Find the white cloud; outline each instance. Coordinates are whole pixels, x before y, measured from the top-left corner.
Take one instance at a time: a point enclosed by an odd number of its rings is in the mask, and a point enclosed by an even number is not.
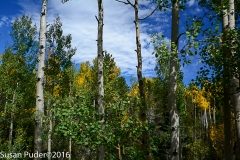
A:
[[[10,24],[8,22],[8,17],[4,16],[2,16],[0,20],[0,27],[2,27],[4,25]]]
[[[196,5],[196,0],[189,0],[187,3],[190,7],[194,5],[195,3]]]
[[[196,12],[198,12],[198,13],[202,11],[203,10],[198,7],[196,7]]]
[[[5,16],[4,15],[1,19],[1,21],[6,22],[7,22],[8,18]]]
[[[77,48],[77,53],[73,58],[75,62],[93,61],[91,60],[97,56],[97,22],[94,15],[98,15],[98,8],[97,1],[72,0],[64,4],[62,4],[60,0],[52,0],[54,1],[49,1],[47,13],[47,21],[51,24],[58,14],[59,15],[63,24],[63,28],[64,34],[72,33],[72,46]],[[112,0],[103,0],[104,10],[104,23],[103,44],[103,48],[113,55],[115,58],[116,63],[121,69],[124,76],[131,75],[136,76],[137,55],[135,51],[136,45],[134,18],[134,11],[132,7]],[[152,15],[151,19],[157,20],[156,19],[161,16],[161,19],[156,22],[157,25],[149,25],[145,22],[140,25],[142,32],[140,36],[142,45],[143,69],[143,76],[154,76],[155,59],[153,54],[152,56],[153,46],[147,44],[151,41],[145,31],[151,26],[153,30],[157,29],[158,30],[162,29],[159,24],[163,22],[167,24],[167,18],[163,18],[163,14],[157,12]],[[40,17],[41,4],[37,5],[29,0],[25,0],[23,1],[19,1],[19,4],[22,8],[22,13],[30,14],[35,24],[39,25]],[[154,5],[152,3],[150,7],[146,7],[139,11],[139,17],[143,17],[149,14],[154,9]],[[144,0],[140,4],[150,5],[150,1]],[[34,13],[32,8],[35,8]]]

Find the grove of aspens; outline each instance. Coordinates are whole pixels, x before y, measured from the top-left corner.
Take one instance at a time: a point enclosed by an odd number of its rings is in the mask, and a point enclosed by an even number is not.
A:
[[[195,0],[196,5],[203,10],[204,14],[188,15],[188,20],[180,23],[182,14],[188,10],[188,2],[194,0],[149,0],[154,8],[145,17],[139,16],[142,7],[149,8],[141,4],[144,0],[110,0],[124,7],[131,7],[131,12],[127,13],[134,15],[133,23],[135,35],[135,50],[128,54],[135,54],[137,58],[135,66],[136,74],[130,78],[131,84],[128,84],[114,58],[114,53],[109,53],[108,48],[104,46],[104,35],[109,31],[105,30],[104,4],[108,0],[92,0],[98,7],[95,27],[97,31],[96,40],[96,58],[91,61],[82,62],[78,65],[74,62],[73,58],[79,48],[72,45],[72,33],[66,33],[62,28],[61,16],[56,16],[53,23],[47,23],[48,1],[61,1],[61,5],[66,5],[71,0],[42,0],[37,2],[42,8],[39,12],[40,23],[37,25],[33,23],[31,15],[23,15],[16,17],[12,23],[10,32],[11,42],[6,44],[4,52],[0,54],[0,159],[12,160],[17,159],[38,159],[104,160],[240,160],[240,90],[239,86],[240,70],[240,0]],[[154,47],[155,67],[156,76],[145,77],[143,73],[144,64],[142,57],[141,24],[158,12],[164,13],[168,11],[171,22],[169,42],[165,34],[152,32],[148,34]],[[182,69],[197,61],[201,65],[200,69],[192,76],[192,80],[186,83],[182,80],[184,76],[192,73],[185,73]],[[75,23],[82,23],[76,16]],[[180,32],[180,28],[184,28],[184,32]]]

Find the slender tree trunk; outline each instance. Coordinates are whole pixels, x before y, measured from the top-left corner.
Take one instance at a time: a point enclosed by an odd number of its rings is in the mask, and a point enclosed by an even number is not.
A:
[[[209,119],[209,123],[212,124],[212,116],[211,109],[211,105],[209,105],[208,110]]]
[[[6,95],[6,100],[4,109],[4,113],[6,116],[7,105],[8,101],[8,97]]]
[[[154,9],[149,15],[144,18],[139,18],[138,15],[138,11],[139,5],[138,0],[135,0],[135,2],[134,4],[128,0],[125,2],[118,0],[115,1],[121,2],[125,4],[130,5],[134,8],[135,14],[135,20],[134,20],[136,31],[136,41],[137,49],[135,50],[137,54],[138,65],[136,66],[137,68],[138,84],[139,82],[138,88],[139,88],[141,103],[140,110],[140,114],[139,116],[143,124],[146,125],[147,115],[147,106],[145,98],[144,83],[143,84],[142,67],[142,61],[141,50],[140,33],[139,20],[143,20],[147,18],[153,14],[156,10],[157,8]],[[148,133],[146,130],[142,132],[142,146],[141,144],[142,151],[144,155],[144,159],[147,160],[149,159],[148,142]]]
[[[214,127],[211,129],[215,130],[216,119],[215,115],[215,111],[216,105],[215,107],[216,102],[215,101],[215,97],[213,100],[213,123],[212,127]],[[214,140],[212,144],[214,144],[212,146],[214,147],[216,143],[216,140]]]
[[[138,0],[135,0],[134,8],[135,12],[135,22],[134,20],[136,31],[136,39],[137,51],[136,49],[137,55],[138,64],[137,68],[137,72],[139,87],[140,96],[141,100],[140,112],[140,116],[142,123],[146,125],[145,123],[147,118],[146,116],[147,108],[145,98],[145,94],[143,81],[142,72],[142,61],[141,50],[140,33],[139,21],[138,12]],[[147,135],[147,131],[143,131],[142,134],[142,149],[143,153],[145,156],[145,160],[148,160],[149,158]]]
[[[196,112],[196,104],[194,104],[194,141],[196,141],[196,127],[197,129],[196,122],[197,115]]]
[[[203,112],[202,119],[202,130],[204,133],[204,138],[207,138],[208,134],[208,120],[207,116],[208,118],[207,114],[206,107]]]
[[[230,91],[230,85],[229,81],[230,77],[229,72],[229,66],[228,62],[229,58],[229,54],[225,47],[224,49],[223,47],[224,68],[224,105],[223,109],[224,115],[224,156],[225,160],[233,160],[233,145],[232,140],[233,142],[232,136],[231,117],[231,107],[230,98],[231,100]],[[229,19],[228,21],[228,16],[226,8],[224,11],[223,9],[223,24],[222,22],[223,28],[223,41],[225,44],[226,38],[227,30]],[[224,3],[224,0],[221,2]]]
[[[16,85],[17,85],[15,90],[14,90],[12,102],[11,115],[10,124],[9,139],[9,144],[11,147],[12,144],[13,139],[12,141],[13,138],[13,128],[14,116],[14,112],[16,104],[16,90],[18,86],[18,82]]]
[[[13,107],[11,113],[10,125],[9,138],[9,145],[11,146],[12,145],[12,141],[13,129],[13,124],[14,114]]]
[[[240,95],[239,91],[237,91],[238,86],[239,88],[239,80],[237,78],[233,78],[232,81],[232,86],[233,84],[232,91],[232,99],[234,108],[235,118],[236,133],[237,141],[237,152],[239,158],[240,156]]]
[[[98,25],[98,37],[97,41],[98,49],[98,86],[98,111],[101,116],[102,116],[101,123],[101,128],[103,131],[105,127],[104,116],[104,106],[103,102],[104,92],[104,85],[103,80],[104,82],[103,73],[103,36],[103,25],[104,12],[102,0],[98,0],[98,19],[97,17]],[[105,155],[104,152],[104,146],[102,145],[99,147],[98,160],[103,160]]]
[[[72,146],[72,138],[69,138],[69,153],[70,155],[69,160],[71,160],[71,156]]]
[[[177,43],[178,36],[179,16],[179,1],[177,0],[172,6],[172,35],[171,40],[172,44],[171,49],[173,53],[174,51],[174,56],[170,58],[170,67],[169,84],[168,103],[169,107],[170,123],[171,128],[170,141],[171,146],[170,151],[170,159],[173,160],[179,160],[179,133],[180,133],[179,128],[179,114],[176,107],[176,96],[177,82],[178,58],[177,54],[178,48],[178,41]]]
[[[51,151],[52,137],[53,121],[52,117],[52,113],[50,104],[51,104],[50,100],[48,97],[47,108],[48,114],[47,112],[49,119],[49,124],[48,139],[48,147],[47,145],[48,149],[48,153],[51,154]],[[48,51],[48,53],[46,59],[47,60],[50,58],[53,53],[53,48],[50,47]],[[48,82],[48,77],[46,77],[46,82]],[[48,160],[51,160],[51,158],[49,155]],[[52,94],[53,96],[53,92],[52,90]]]
[[[42,7],[40,25],[40,38],[39,36],[40,46],[38,56],[38,67],[37,80],[36,103],[36,107],[35,124],[34,143],[34,153],[41,153],[42,151],[42,117],[44,113],[44,96],[43,92],[44,82],[44,65],[45,57],[46,37],[46,16],[47,4],[47,0],[42,0]],[[37,160],[41,158],[35,158]]]
[[[233,76],[232,79],[231,83],[232,89],[232,98],[234,110],[235,118],[236,131],[237,141],[237,149],[238,157],[240,157],[240,94],[238,89],[239,85],[239,79],[238,81],[237,77]],[[230,30],[235,30],[235,11],[234,0],[229,0],[230,5],[229,10],[230,11],[229,18],[229,24]],[[233,57],[236,53],[234,46],[232,46],[234,42],[234,39],[233,39],[230,46],[231,48],[231,54]],[[236,71],[233,73],[237,72],[238,69],[233,70]]]
[[[215,102],[216,104],[215,99],[214,97],[214,104],[213,108],[214,106],[213,111],[213,123],[215,126],[216,122],[216,116],[215,115],[216,109]]]
[[[69,153],[70,155],[69,160],[71,160],[72,146],[72,139],[71,134],[73,133],[70,133],[69,144]],[[70,83],[69,87],[70,85],[69,98],[71,98],[72,92],[72,85],[71,83]],[[70,102],[69,106],[73,107],[75,106],[71,106],[71,103]],[[71,125],[72,127],[72,123],[71,121]],[[70,118],[70,117],[69,116],[69,118]]]
[[[48,153],[51,154],[51,150],[52,136],[52,131],[53,127],[52,120],[52,114],[50,106],[50,101],[48,98],[48,102],[47,105],[48,109],[49,123],[48,139]],[[51,160],[51,158],[49,155],[48,160]]]

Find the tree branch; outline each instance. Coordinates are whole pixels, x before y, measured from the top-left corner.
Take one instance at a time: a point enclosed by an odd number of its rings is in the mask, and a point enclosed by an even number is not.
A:
[[[156,7],[149,15],[143,18],[138,18],[138,20],[143,20],[149,17],[156,11],[158,7]]]
[[[95,16],[95,17],[99,24],[99,21],[96,15]]]
[[[132,7],[136,6],[134,5],[128,0],[127,1]],[[135,0],[135,4],[136,4],[136,0]]]
[[[129,4],[133,7],[135,6],[128,0],[126,1],[128,2],[120,1],[122,0],[117,0],[115,1],[123,3],[127,5]]]
[[[184,33],[179,34],[175,43],[176,43],[177,46],[178,44],[179,39],[182,35],[186,34],[186,32],[182,32]]]
[[[129,2],[125,2],[120,0],[117,0],[115,1],[120,2],[126,4],[126,5],[130,3]]]

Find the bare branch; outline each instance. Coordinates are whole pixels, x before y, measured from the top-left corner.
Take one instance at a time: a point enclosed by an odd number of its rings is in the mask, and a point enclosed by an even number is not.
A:
[[[132,7],[136,6],[134,5],[128,0],[127,1]],[[136,0],[135,0],[135,4],[136,2]]]
[[[96,19],[99,23],[99,21],[96,15],[95,16]]]
[[[135,6],[128,0],[126,1],[128,2],[120,1],[122,0],[117,0],[115,1],[123,3],[127,5],[129,4],[133,7]]]
[[[156,11],[158,7],[156,7],[149,15],[143,18],[138,18],[138,20],[143,20],[149,17]]]
[[[183,33],[179,34],[175,43],[176,43],[177,46],[178,44],[179,38],[183,35],[187,33],[185,32],[181,32]]]
[[[115,1],[120,2],[126,4],[126,5],[130,3],[129,2],[125,2],[120,0],[117,0]]]

